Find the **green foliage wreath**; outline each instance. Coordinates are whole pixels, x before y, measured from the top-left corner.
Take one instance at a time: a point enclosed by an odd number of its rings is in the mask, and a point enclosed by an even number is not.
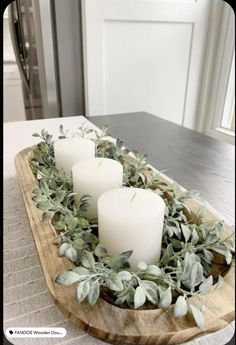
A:
[[[118,161],[123,165],[124,173],[123,179],[125,187],[134,187],[150,189],[162,197],[166,205],[164,224],[161,261],[157,264],[148,265],[144,262],[140,262],[136,271],[132,271],[129,266],[129,259],[132,254],[132,249],[115,256],[108,255],[107,250],[99,243],[97,219],[89,220],[84,217],[83,213],[89,206],[90,195],[85,195],[81,198],[79,208],[75,209],[72,179],[55,167],[52,135],[43,129],[40,134],[36,133],[32,135],[43,139],[34,150],[34,157],[30,162],[31,167],[39,182],[39,187],[33,190],[33,199],[39,209],[43,210],[42,216],[44,221],[50,221],[57,231],[58,235],[53,242],[59,246],[58,256],[65,256],[74,263],[74,268],[62,273],[56,278],[56,282],[63,285],[79,282],[76,292],[78,303],[86,299],[91,306],[95,305],[100,295],[117,305],[128,308],[167,308],[170,304],[174,304],[173,313],[174,317],[179,317],[191,312],[198,327],[204,328],[203,303],[205,294],[221,285],[223,278],[211,276],[211,269],[215,253],[223,255],[227,264],[230,265],[234,251],[234,245],[233,234],[223,240],[222,236],[224,229],[224,221],[203,221],[205,207],[200,208],[195,215],[187,208],[186,201],[192,198],[198,198],[200,194],[195,191],[182,191],[175,183],[171,188],[161,180],[159,174],[147,164],[146,156],[134,151],[129,151],[119,139],[112,143],[107,137],[107,127],[103,128],[102,133],[81,126],[78,132],[73,134],[84,137],[93,135],[93,140],[96,145],[96,156],[114,159]],[[199,301],[199,307],[191,304],[189,298],[195,295]],[[60,126],[60,139],[67,137],[69,133]]]

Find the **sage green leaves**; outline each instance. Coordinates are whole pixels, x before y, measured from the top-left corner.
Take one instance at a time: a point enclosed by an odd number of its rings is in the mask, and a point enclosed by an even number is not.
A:
[[[128,150],[123,142],[119,139],[111,141],[107,138],[108,128],[104,127],[101,132],[81,126],[75,134],[84,137],[90,137],[96,144],[96,157],[103,157],[117,160],[122,164],[124,173],[123,178],[124,186],[149,189],[158,194],[162,197],[166,205],[163,232],[161,257],[158,263],[148,264],[143,261],[139,263],[136,269],[130,268],[129,259],[132,254],[132,248],[120,254],[111,256],[99,241],[97,220],[89,220],[83,215],[89,205],[90,195],[84,195],[80,200],[78,210],[75,206],[71,177],[66,175],[55,167],[52,136],[44,129],[39,133],[34,133],[41,141],[34,150],[34,157],[30,162],[30,166],[38,181],[39,186],[32,191],[32,198],[36,205],[42,212],[42,218],[44,222],[51,222],[58,234],[53,240],[54,244],[58,246],[58,256],[64,256],[74,264],[73,268],[58,275],[55,282],[65,286],[75,284],[78,303],[86,300],[91,306],[95,305],[99,297],[103,295],[104,289],[109,291],[115,304],[135,309],[144,308],[151,304],[158,308],[167,308],[173,304],[173,317],[184,317],[188,313],[192,314],[196,324],[200,328],[204,328],[203,297],[223,283],[223,278],[219,275],[217,284],[213,285],[213,278],[210,273],[213,260],[216,254],[222,255],[225,259],[226,264],[230,264],[234,254],[234,240],[232,236],[222,239],[224,228],[224,221],[204,221],[204,215],[207,207],[200,207],[194,216],[187,205],[187,201],[193,198],[199,198],[199,193],[195,191],[184,191],[176,184],[170,187],[161,179],[159,174],[147,164],[147,157],[135,151]],[[71,134],[60,125],[59,132],[59,139],[67,137]],[[197,307],[195,301],[201,301],[201,307]]]
[[[137,309],[143,305],[146,301],[146,297],[145,290],[142,285],[141,285],[137,287],[135,291],[134,298],[134,308]]]
[[[174,311],[173,313],[174,317],[179,317],[183,316],[187,314],[188,308],[186,300],[184,296],[179,296],[177,299],[177,300],[174,307]]]
[[[203,314],[201,310],[194,306],[195,305],[190,304],[190,309],[191,311],[196,324],[200,329],[203,329],[204,327],[205,322]]]

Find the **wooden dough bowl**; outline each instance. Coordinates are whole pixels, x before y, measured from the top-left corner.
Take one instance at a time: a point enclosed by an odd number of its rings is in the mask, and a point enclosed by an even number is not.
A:
[[[208,294],[206,300],[204,313],[206,322],[203,331],[196,327],[192,315],[188,313],[185,317],[172,318],[173,305],[166,309],[133,310],[118,307],[109,303],[101,298],[99,298],[98,303],[93,308],[85,301],[80,304],[77,303],[75,290],[77,284],[70,286],[62,286],[54,282],[56,277],[61,273],[74,266],[67,258],[58,256],[58,247],[52,243],[52,239],[56,236],[56,232],[51,223],[42,221],[42,211],[38,209],[32,199],[32,190],[37,187],[37,181],[33,174],[29,165],[29,161],[33,156],[33,147],[29,147],[18,153],[15,159],[15,164],[18,178],[34,239],[49,290],[54,299],[55,303],[64,314],[75,323],[91,335],[105,341],[116,344],[180,344],[184,342],[195,338],[224,328],[234,320],[234,264],[231,265],[224,277],[224,282],[220,288]],[[196,202],[192,200],[189,205],[191,210],[194,212],[201,206]],[[221,272],[225,269],[225,265],[221,263],[214,266],[215,271]],[[207,211],[205,219],[216,219],[215,215]],[[225,228],[225,234],[231,230]]]

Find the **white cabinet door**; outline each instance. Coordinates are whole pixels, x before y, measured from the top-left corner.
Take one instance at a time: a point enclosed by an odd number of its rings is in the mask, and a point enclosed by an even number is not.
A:
[[[178,124],[191,128],[195,128],[197,108],[206,39],[207,27],[210,5],[210,0],[87,0],[83,0],[83,29],[86,107],[87,116],[142,111],[146,111]]]

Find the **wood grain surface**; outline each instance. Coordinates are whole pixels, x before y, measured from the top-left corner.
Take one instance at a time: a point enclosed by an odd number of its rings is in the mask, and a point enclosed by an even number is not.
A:
[[[219,330],[227,326],[234,318],[234,267],[232,265],[225,276],[224,282],[221,288],[207,295],[206,302],[206,307],[204,311],[206,322],[205,329],[201,330],[195,326],[192,316],[190,314],[176,319],[172,317],[172,306],[166,309],[139,310],[123,309],[112,305],[100,298],[94,308],[85,301],[80,304],[77,304],[75,290],[76,284],[67,287],[54,283],[56,276],[74,265],[66,257],[58,257],[58,247],[51,242],[56,233],[52,225],[48,222],[42,222],[42,212],[37,208],[32,200],[32,190],[37,187],[37,181],[34,176],[28,163],[33,154],[32,146],[18,153],[15,160],[15,164],[18,178],[34,239],[49,290],[55,301],[55,303],[65,314],[69,318],[88,333],[98,338],[114,344],[169,344],[176,345],[195,338],[199,336]],[[192,201],[190,205],[192,210],[199,208],[199,204]],[[208,211],[204,219],[212,219],[216,217]],[[224,265],[215,266],[224,269]],[[231,230],[226,229],[226,232]]]

